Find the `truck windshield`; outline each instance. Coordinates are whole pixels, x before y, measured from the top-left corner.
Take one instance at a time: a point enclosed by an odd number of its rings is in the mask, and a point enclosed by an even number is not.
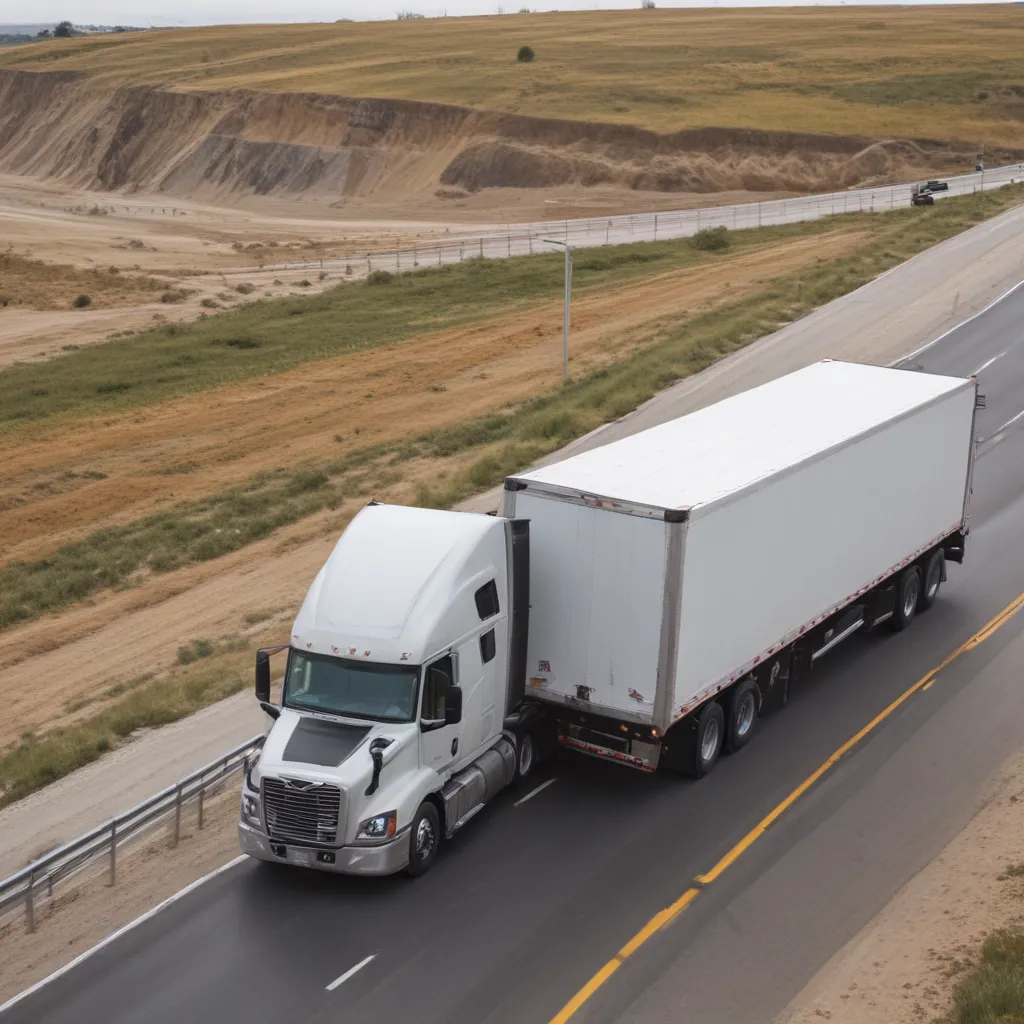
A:
[[[299,710],[317,711],[364,719],[393,722],[409,722],[415,719],[418,675],[418,667],[368,663],[292,650],[289,654],[283,697],[284,705]]]

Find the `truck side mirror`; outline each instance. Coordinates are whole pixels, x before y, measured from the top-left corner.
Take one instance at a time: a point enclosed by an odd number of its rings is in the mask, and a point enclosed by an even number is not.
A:
[[[256,652],[255,671],[255,695],[262,704],[270,701],[270,649],[260,649]]]
[[[461,687],[453,685],[448,687],[445,697],[445,725],[457,724],[461,722],[463,702],[463,693]]]

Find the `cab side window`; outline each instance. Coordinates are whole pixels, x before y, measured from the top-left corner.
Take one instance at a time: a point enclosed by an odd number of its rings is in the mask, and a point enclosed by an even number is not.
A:
[[[499,613],[498,595],[495,581],[491,580],[475,592],[475,601],[478,614],[481,620],[485,620]]]
[[[445,703],[448,690],[454,683],[454,666],[452,656],[448,655],[431,664],[426,669],[422,707],[422,719],[437,721],[445,718]]]
[[[484,664],[488,663],[495,657],[496,651],[496,644],[495,631],[493,628],[484,633],[480,638],[480,647],[481,659]]]

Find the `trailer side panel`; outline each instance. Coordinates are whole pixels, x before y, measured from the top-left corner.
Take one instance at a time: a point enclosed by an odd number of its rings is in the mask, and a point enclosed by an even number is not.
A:
[[[971,435],[975,389],[963,388],[784,476],[695,513],[688,525],[680,618],[681,629],[674,710],[676,718],[707,695],[748,671],[753,663],[958,529],[962,523],[970,455],[964,440]]]

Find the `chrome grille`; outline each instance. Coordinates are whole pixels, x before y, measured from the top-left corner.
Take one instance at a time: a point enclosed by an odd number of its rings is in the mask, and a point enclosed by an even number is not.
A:
[[[291,785],[280,779],[262,779],[264,817],[269,835],[273,840],[332,845],[337,842],[340,808],[340,791],[335,785],[298,783]]]

